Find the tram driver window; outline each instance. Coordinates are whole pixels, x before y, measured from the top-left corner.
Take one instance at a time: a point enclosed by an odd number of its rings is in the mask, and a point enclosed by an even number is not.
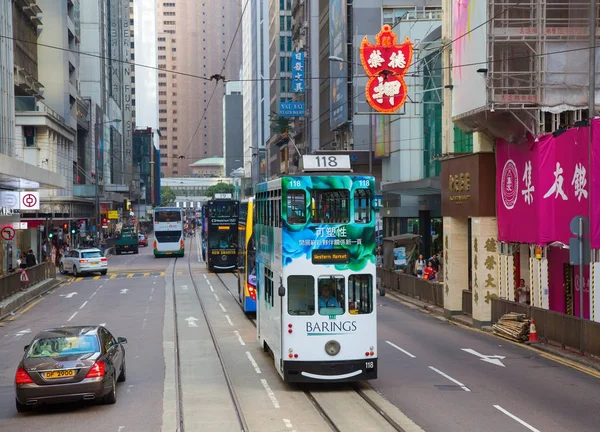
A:
[[[373,298],[372,275],[358,275],[360,274],[350,276],[348,282],[348,306],[350,314],[370,314],[373,310]]]
[[[340,315],[344,314],[345,299],[344,295],[345,291],[345,280],[343,276],[324,276],[319,278],[318,283],[318,302],[319,314],[328,316],[335,315]]]
[[[287,220],[289,224],[304,224],[306,221],[306,214],[305,191],[301,190],[287,190]]]
[[[332,189],[323,190],[315,189],[312,193],[312,221],[315,223],[349,223],[349,191],[344,189],[330,190]]]
[[[233,244],[233,240],[232,235],[230,231],[219,231],[211,233],[209,237],[209,247],[212,249],[217,249],[230,248]]]
[[[287,281],[288,301],[288,313],[291,315],[313,315],[315,310],[315,305],[314,280],[313,276],[289,276]]]
[[[371,192],[369,189],[357,189],[354,193],[354,222],[359,223],[371,223],[371,199],[372,201]]]

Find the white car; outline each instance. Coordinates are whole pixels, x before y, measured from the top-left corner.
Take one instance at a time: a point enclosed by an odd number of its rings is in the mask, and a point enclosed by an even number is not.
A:
[[[86,273],[100,272],[103,276],[107,274],[108,264],[107,258],[103,256],[102,252],[96,248],[87,248],[85,249],[74,249],[61,258],[59,269],[62,274],[71,273],[75,276]]]

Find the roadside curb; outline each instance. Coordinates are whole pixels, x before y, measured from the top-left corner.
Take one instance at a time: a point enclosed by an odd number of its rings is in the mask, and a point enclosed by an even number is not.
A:
[[[48,292],[64,283],[66,281],[54,278],[39,283],[25,291],[19,293],[7,302],[4,306],[0,306],[0,321],[2,321],[30,303]]]
[[[512,342],[516,345],[533,350],[535,350],[552,355],[573,363],[571,366],[583,366],[594,370],[600,372],[600,362],[585,358],[578,354],[546,343],[531,344]],[[390,293],[390,296],[401,302],[410,304],[428,312],[435,316],[439,319],[450,323],[477,331],[468,320],[459,315],[453,316],[449,319],[445,318],[443,309],[416,299],[404,295],[398,292],[387,289],[386,294]],[[493,334],[493,327],[485,326],[480,331],[501,340],[507,341],[508,340]]]

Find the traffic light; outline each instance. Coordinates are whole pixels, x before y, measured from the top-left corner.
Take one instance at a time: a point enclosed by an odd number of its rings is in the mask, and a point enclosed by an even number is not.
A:
[[[48,236],[50,239],[53,238],[53,234],[51,231]]]
[[[68,230],[68,225],[66,222],[63,226],[63,228],[65,231]]]
[[[107,226],[107,218],[102,218],[102,226]]]
[[[71,222],[70,225],[71,230],[71,234],[75,234],[76,230],[76,224],[77,226],[76,222]]]

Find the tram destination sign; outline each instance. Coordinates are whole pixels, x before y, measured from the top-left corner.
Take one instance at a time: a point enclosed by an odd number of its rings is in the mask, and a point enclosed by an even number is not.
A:
[[[327,249],[323,250],[312,250],[312,264],[346,264],[350,262],[350,252],[346,249]]]
[[[340,171],[347,172],[351,171],[350,159],[350,155],[303,155],[302,157],[303,171]]]

